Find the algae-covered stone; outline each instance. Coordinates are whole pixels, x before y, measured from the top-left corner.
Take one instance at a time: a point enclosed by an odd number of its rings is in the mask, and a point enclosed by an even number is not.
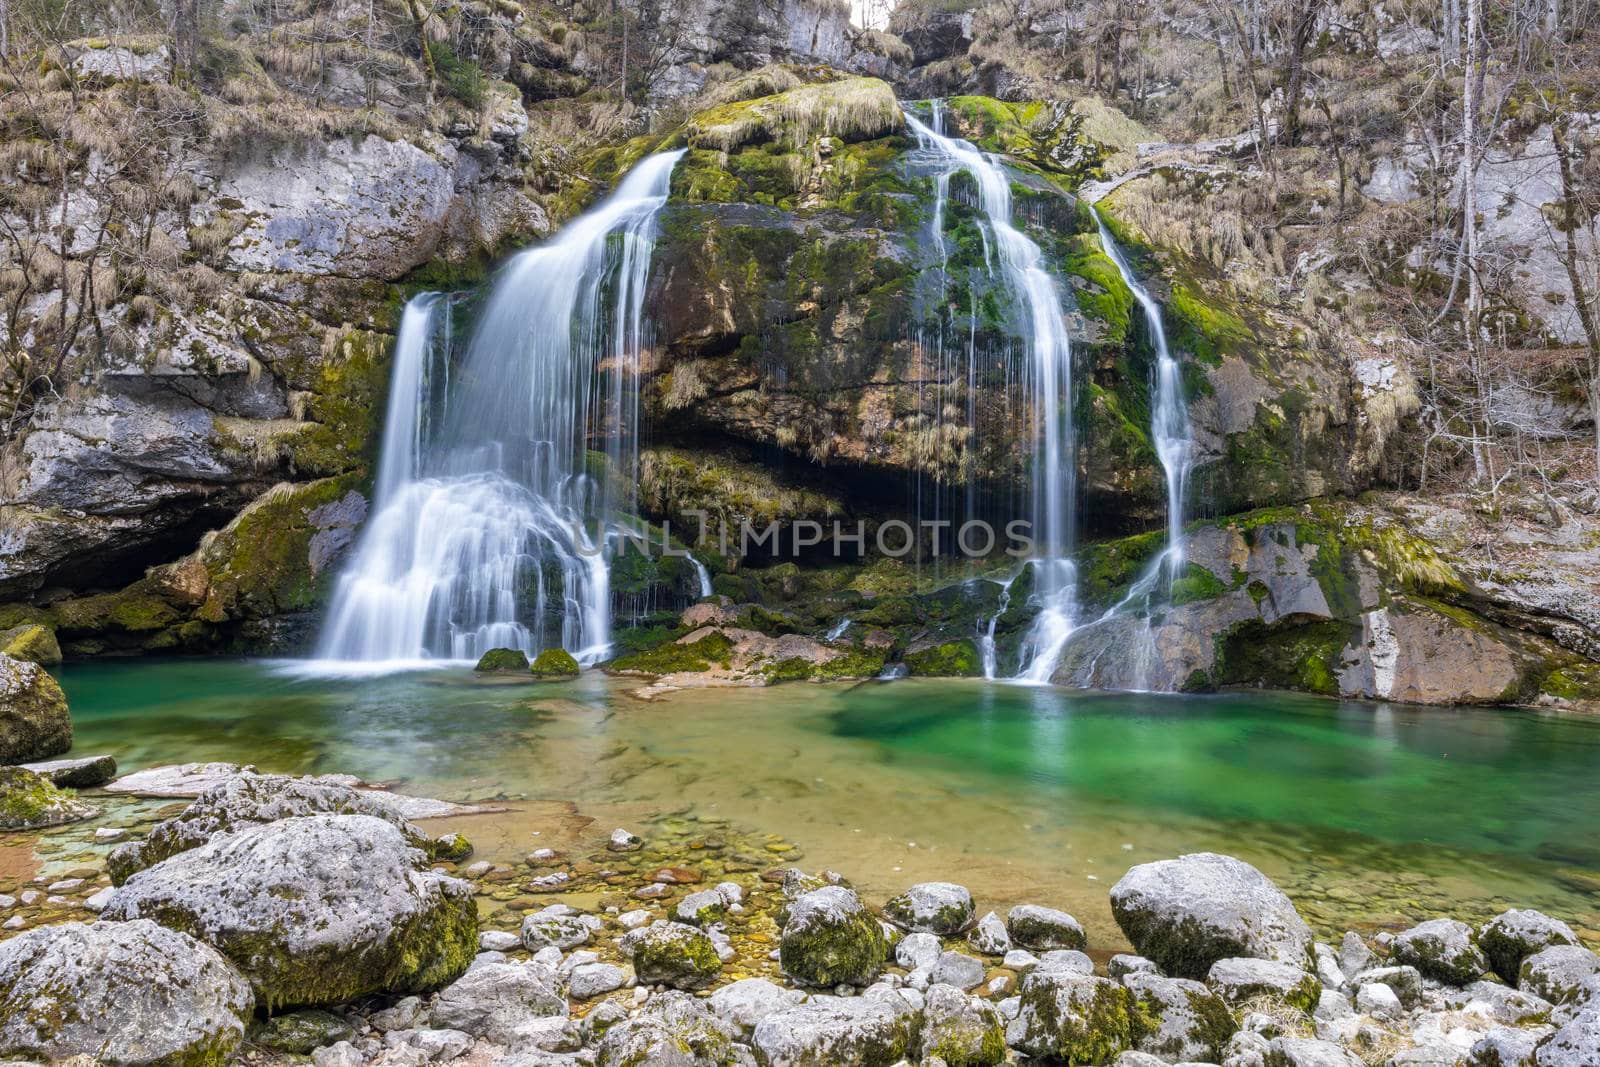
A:
[[[950,1067],[986,1067],[1004,1062],[1006,1055],[1005,1028],[996,1009],[986,1001],[969,995],[950,985],[936,984],[929,987],[925,997],[922,1041],[925,1057],[939,1057]]]
[[[1600,956],[1579,945],[1556,945],[1538,952],[1524,960],[1519,973],[1518,988],[1558,1005],[1573,995],[1587,978],[1600,972]]]
[[[1477,943],[1496,973],[1509,982],[1516,982],[1524,959],[1544,949],[1558,945],[1575,945],[1579,943],[1574,931],[1565,923],[1537,911],[1513,909],[1502,913],[1484,925],[1478,933]]]
[[[1300,966],[1307,962],[1312,938],[1310,929],[1281,890],[1256,868],[1235,858],[1208,852],[1134,866],[1111,890],[1112,909],[1119,926],[1141,955],[1149,958],[1170,975],[1202,980],[1219,959],[1244,956],[1275,960]]]
[[[0,830],[14,831],[36,829],[92,818],[99,814],[99,809],[58,788],[44,776],[20,767],[0,767]]]
[[[1392,957],[1399,963],[1415,966],[1423,976],[1461,986],[1476,980],[1488,969],[1488,963],[1476,944],[1470,927],[1458,920],[1434,919],[1422,923],[1396,936],[1392,946]]]
[[[904,893],[889,900],[884,906],[884,916],[896,925],[910,932],[926,932],[949,936],[959,934],[972,924],[975,910],[970,891],[959,884],[944,882],[929,882],[915,885]]]
[[[1064,949],[1082,950],[1086,945],[1086,936],[1082,926],[1073,916],[1062,911],[1036,905],[1025,904],[1013,907],[1008,913],[1006,926],[1011,942],[1020,947],[1033,951]]]
[[[0,653],[15,659],[47,667],[62,664],[62,653],[54,632],[46,626],[34,623],[22,625],[0,632]]]
[[[356,1035],[354,1028],[341,1016],[322,1009],[307,1009],[275,1016],[268,1020],[251,1035],[251,1044],[277,1051],[303,1055],[311,1053],[315,1049],[354,1039]]]
[[[69,923],[30,930],[0,945],[0,1055],[52,1061],[83,1055],[105,1064],[209,1067],[227,1061],[242,1039],[255,1002],[248,982],[212,948],[187,935],[147,921]]]
[[[525,916],[520,931],[521,942],[531,953],[545,947],[553,946],[564,951],[575,948],[588,942],[591,932],[591,927],[584,917],[555,906]]]
[[[434,853],[436,845],[422,830],[400,817],[381,799],[345,785],[284,775],[264,775],[247,770],[226,776],[205,790],[182,812],[155,825],[143,840],[118,846],[107,858],[107,868],[114,884],[120,885],[137,872],[208,841],[218,835],[287,818],[323,814],[364,815],[385,820],[399,830],[411,847]]]
[[[440,836],[433,841],[430,851],[435,859],[453,862],[460,862],[470,857],[474,850],[471,841],[464,835],[458,832],[452,832]]]
[[[479,672],[526,672],[529,668],[529,661],[523,650],[510,648],[496,648],[485,651],[473,670]]]
[[[841,984],[865,985],[875,978],[887,959],[887,944],[880,926],[852,890],[840,886],[827,886],[799,896],[790,904],[780,943],[780,961],[785,972],[797,981],[814,986],[829,987]]]
[[[867,1067],[885,1067],[916,1056],[921,1019],[915,1004],[901,991],[875,986],[859,997],[815,996],[803,1004],[769,1014],[756,1027],[751,1041],[764,1067],[824,1067],[828,1065],[857,1064]]]
[[[553,679],[578,677],[580,670],[580,666],[572,655],[560,647],[541,651],[533,661],[529,669],[535,677]]]
[[[12,763],[43,759],[69,751],[72,743],[72,729],[65,696],[54,678],[39,664],[0,654],[0,762]]]
[[[712,983],[721,972],[721,962],[715,945],[705,933],[687,924],[658,920],[648,926],[631,932],[622,939],[622,950],[632,958],[638,981],[644,984],[659,984],[685,990],[701,989]]]
[[[1198,981],[1131,972],[1122,980],[1154,1026],[1136,1039],[1138,1050],[1159,1056],[1169,1062],[1220,1062],[1226,1045],[1237,1028],[1233,1015],[1222,998]]]
[[[1076,1065],[1105,1064],[1130,1047],[1149,1028],[1130,990],[1108,979],[1068,972],[1034,970],[1023,977],[1019,991],[1019,1009],[1006,1027],[1007,1044],[1032,1056]]]
[[[1314,975],[1295,965],[1254,958],[1230,958],[1217,961],[1210,970],[1206,983],[1230,1005],[1237,1007],[1258,999],[1270,1000],[1309,1014],[1319,1001],[1321,988]]]
[[[335,1004],[369,993],[423,992],[442,986],[466,969],[476,951],[478,924],[471,884],[425,869],[427,858],[395,824],[367,815],[326,814],[290,818],[226,834],[138,873],[115,891],[104,914],[109,919],[149,918],[203,939],[236,964],[267,1006]]]
[[[969,639],[961,639],[906,652],[903,659],[910,674],[916,676],[945,677],[974,677],[982,674],[982,661],[974,642]]]

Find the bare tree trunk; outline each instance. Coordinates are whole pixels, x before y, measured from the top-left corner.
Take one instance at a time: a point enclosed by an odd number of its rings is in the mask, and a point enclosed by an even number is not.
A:
[[[1581,261],[1577,240],[1578,227],[1577,192],[1572,169],[1572,155],[1568,138],[1570,117],[1563,113],[1551,125],[1562,184],[1562,203],[1564,242],[1562,259],[1572,291],[1575,308],[1584,331],[1587,348],[1585,372],[1588,397],[1594,426],[1597,480],[1600,480],[1600,324],[1596,320],[1593,298],[1585,285],[1579,268]]]
[[[1475,187],[1481,82],[1479,44],[1479,0],[1466,0],[1465,61],[1463,75],[1463,155],[1462,166],[1465,260],[1467,299],[1463,310],[1465,338],[1476,389],[1482,424],[1482,436],[1474,442],[1475,470],[1479,479],[1492,478],[1492,465],[1488,453],[1491,425],[1490,392],[1480,334],[1483,295],[1478,252],[1478,235]]]
[[[1292,30],[1288,60],[1289,72],[1286,96],[1286,115],[1284,133],[1284,144],[1293,145],[1298,142],[1300,130],[1300,107],[1304,78],[1304,55],[1316,26],[1319,5],[1317,0],[1301,0]]]

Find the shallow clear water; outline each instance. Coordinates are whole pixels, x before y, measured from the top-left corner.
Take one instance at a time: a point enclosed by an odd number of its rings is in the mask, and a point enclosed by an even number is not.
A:
[[[648,702],[627,695],[638,683],[592,676],[567,684],[479,680],[463,669],[363,679],[304,679],[259,661],[192,660],[70,664],[61,676],[73,708],[78,753],[112,751],[126,769],[193,760],[232,760],[278,771],[351,773],[451,799],[501,800],[511,811],[455,821],[489,858],[514,858],[558,835],[592,845],[618,824],[641,827],[668,815],[719,818],[774,837],[775,859],[839,869],[876,900],[916,880],[943,877],[968,883],[986,908],[1027,900],[1063,905],[1083,919],[1100,948],[1118,944],[1105,893],[1130,864],[1205,848],[1254,861],[1284,885],[1314,924],[1325,931],[1403,922],[1431,914],[1486,915],[1507,905],[1543,907],[1600,936],[1600,722],[1512,711],[1412,709],[1251,692],[1211,697],[1106,695],[982,682],[927,681],[682,692]]]

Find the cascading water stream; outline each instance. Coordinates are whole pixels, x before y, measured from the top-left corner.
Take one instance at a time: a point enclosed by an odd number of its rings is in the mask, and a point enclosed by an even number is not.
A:
[[[1023,644],[1020,679],[1048,682],[1074,625],[1076,574],[1070,558],[1075,524],[1076,479],[1070,343],[1056,283],[1046,269],[1041,248],[1013,224],[1010,179],[1003,167],[967,141],[949,137],[908,114],[907,120],[921,150],[936,157],[948,173],[967,172],[978,185],[979,204],[987,223],[984,232],[986,262],[996,260],[1023,309],[1031,370],[1035,443],[1033,502],[1033,534],[1036,549],[1034,594],[1042,608]],[[936,192],[942,193],[947,181],[936,185]]]
[[[397,347],[373,516],[338,587],[319,651],[321,658],[379,669],[439,658],[474,659],[492,647],[517,647],[530,655],[558,644],[587,664],[602,659],[610,646],[611,616],[608,557],[620,534],[613,520],[632,513],[638,443],[637,376],[640,353],[652,343],[643,304],[658,216],[680,151],[647,157],[602,204],[576,219],[552,243],[518,254],[498,276],[452,382],[442,380],[451,354],[434,343],[443,300],[431,293],[408,304]],[[604,462],[587,448],[592,435],[604,440]]]

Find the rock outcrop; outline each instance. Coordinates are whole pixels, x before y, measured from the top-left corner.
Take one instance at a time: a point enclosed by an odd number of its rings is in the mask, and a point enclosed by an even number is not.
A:
[[[72,745],[72,729],[66,698],[55,679],[39,664],[0,653],[0,762],[13,763],[44,759],[67,751]]]

